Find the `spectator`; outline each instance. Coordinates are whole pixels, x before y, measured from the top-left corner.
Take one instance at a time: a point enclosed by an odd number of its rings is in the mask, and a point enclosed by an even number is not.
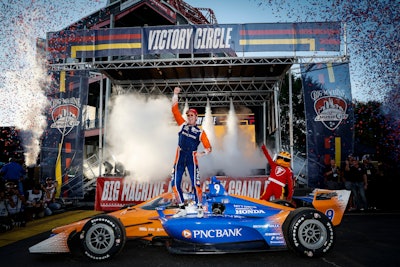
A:
[[[2,167],[0,171],[0,172],[3,176],[5,182],[12,182],[18,186],[18,191],[19,189],[20,194],[24,194],[23,182],[25,174],[25,171],[21,164],[18,163],[13,157],[9,158],[9,162]]]
[[[369,207],[367,208],[372,209],[377,209],[378,193],[379,193],[378,189],[377,174],[377,170],[373,165],[370,160],[370,156],[365,154],[362,158],[362,165],[366,173],[367,177],[368,189],[366,192],[367,199]]]
[[[324,182],[326,186],[326,188],[332,190],[336,190],[341,189],[340,186],[341,177],[340,176],[340,169],[336,164],[335,160],[334,159],[330,159],[330,164],[326,165],[324,173]]]
[[[25,208],[26,203],[24,195],[20,194],[18,189],[16,185],[12,182],[7,182],[6,185],[7,207],[8,212],[10,217],[13,221],[14,225],[20,227],[18,226],[24,227],[26,223],[26,219]]]
[[[352,177],[353,181],[354,194],[353,199],[355,205],[358,210],[363,211],[367,209],[368,208],[366,196],[365,190],[366,192],[368,185],[367,176],[364,168],[360,165],[358,160],[353,159],[353,163],[351,167],[350,168],[350,176]]]
[[[356,192],[355,191],[354,182],[353,177],[350,171],[354,160],[354,157],[350,154],[345,161],[342,173],[342,180],[344,184],[345,189],[351,191],[351,193],[348,204],[348,211],[351,211],[356,210],[354,197]]]
[[[46,182],[42,187],[44,194],[45,211],[44,212],[46,216],[52,215],[54,211],[60,210],[61,208],[61,204],[56,202],[55,198],[57,185],[57,182],[52,179],[51,177],[46,177]]]
[[[40,184],[35,184],[32,190],[27,190],[26,195],[26,208],[27,220],[29,221],[37,218],[41,218],[44,217],[44,209],[43,192],[41,188]]]
[[[6,197],[4,188],[0,188],[0,233],[6,232],[7,231],[13,229],[13,225],[12,220],[9,215],[7,208],[7,199]]]

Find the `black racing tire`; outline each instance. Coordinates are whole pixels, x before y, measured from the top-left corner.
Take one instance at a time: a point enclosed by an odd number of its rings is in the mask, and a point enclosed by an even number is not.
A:
[[[282,227],[287,247],[299,255],[312,258],[321,257],[331,250],[335,241],[335,231],[332,223],[327,216],[326,216],[321,212],[313,208],[303,207],[304,208],[299,208],[291,212],[286,219]]]
[[[80,235],[81,243],[83,247],[84,254],[88,257],[94,260],[99,261],[106,260],[111,258],[118,254],[123,248],[125,244],[126,240],[126,235],[125,228],[121,222],[116,218],[112,216],[108,215],[100,215],[92,218],[85,224]]]

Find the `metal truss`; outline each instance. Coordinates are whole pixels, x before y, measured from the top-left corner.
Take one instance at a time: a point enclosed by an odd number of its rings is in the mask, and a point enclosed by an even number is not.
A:
[[[181,80],[179,81],[171,80],[167,82],[165,80],[143,81],[139,84],[129,83],[120,85],[121,90],[117,93],[138,93],[150,96],[161,95],[171,95],[171,87],[178,85],[182,88],[181,97],[186,100],[191,107],[203,107],[208,103],[213,107],[228,107],[231,101],[234,105],[255,106],[262,106],[263,103],[271,98],[276,80],[274,80],[272,84],[271,81],[265,80],[224,80],[223,79],[211,81]]]
[[[103,74],[111,79],[113,84],[113,94],[138,93],[148,96],[170,95],[173,87],[178,86],[182,88],[181,96],[186,100],[191,107],[203,107],[208,103],[213,107],[229,107],[230,103],[243,106],[261,106],[267,101],[271,100],[274,95],[274,90],[278,90],[288,69],[300,62],[330,62],[347,61],[345,57],[332,56],[334,57],[307,58],[293,57],[223,57],[151,59],[131,59],[91,62],[79,62],[52,64],[48,66],[49,71],[64,71],[89,70],[92,77],[96,73]],[[212,77],[206,76],[198,78],[171,76],[167,77],[154,77],[145,79],[123,80],[114,79],[110,75],[110,71],[126,71],[145,70],[158,72],[167,69],[194,68],[200,70],[206,67],[213,67],[222,69],[254,66],[263,70],[278,65],[282,65],[280,73],[270,73],[263,71],[258,76],[254,74],[237,77]]]
[[[292,57],[279,57],[281,58],[271,57],[246,58],[238,57],[215,57],[211,58],[207,57],[208,58],[179,58],[148,60],[139,60],[135,59],[131,60],[128,59],[124,60],[101,61],[85,62],[71,62],[48,64],[48,71],[60,71],[89,70],[98,70],[123,69],[146,68],[161,68],[184,67],[191,67],[209,65],[217,66],[248,65],[273,64],[296,64],[296,59]]]

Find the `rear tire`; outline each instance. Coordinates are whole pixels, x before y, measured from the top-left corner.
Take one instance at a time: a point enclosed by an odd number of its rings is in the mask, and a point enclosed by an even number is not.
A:
[[[81,242],[83,247],[84,253],[86,256],[94,260],[100,261],[105,260],[111,258],[119,253],[123,248],[126,240],[126,236],[125,229],[121,222],[116,218],[112,216],[106,215],[99,215],[89,220],[84,226],[80,235]]]
[[[300,208],[291,212],[283,224],[283,231],[287,247],[291,250],[300,255],[313,258],[314,257],[320,257],[331,250],[335,241],[335,237],[334,226],[327,216],[326,216],[321,212],[312,208]]]

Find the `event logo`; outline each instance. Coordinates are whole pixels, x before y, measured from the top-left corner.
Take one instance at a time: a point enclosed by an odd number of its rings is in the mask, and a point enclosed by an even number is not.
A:
[[[59,132],[64,136],[68,135],[72,130],[74,127],[79,125],[79,119],[78,121],[80,111],[79,107],[74,104],[68,103],[70,104],[62,104],[54,106],[52,112],[52,118],[53,122],[50,127],[58,129]]]
[[[346,114],[347,108],[347,102],[343,99],[339,97],[331,96],[324,96],[319,98],[314,101],[314,109],[317,115],[314,120],[319,121],[323,123],[325,127],[331,130],[335,130],[340,124],[344,120],[348,118],[348,114]]]

